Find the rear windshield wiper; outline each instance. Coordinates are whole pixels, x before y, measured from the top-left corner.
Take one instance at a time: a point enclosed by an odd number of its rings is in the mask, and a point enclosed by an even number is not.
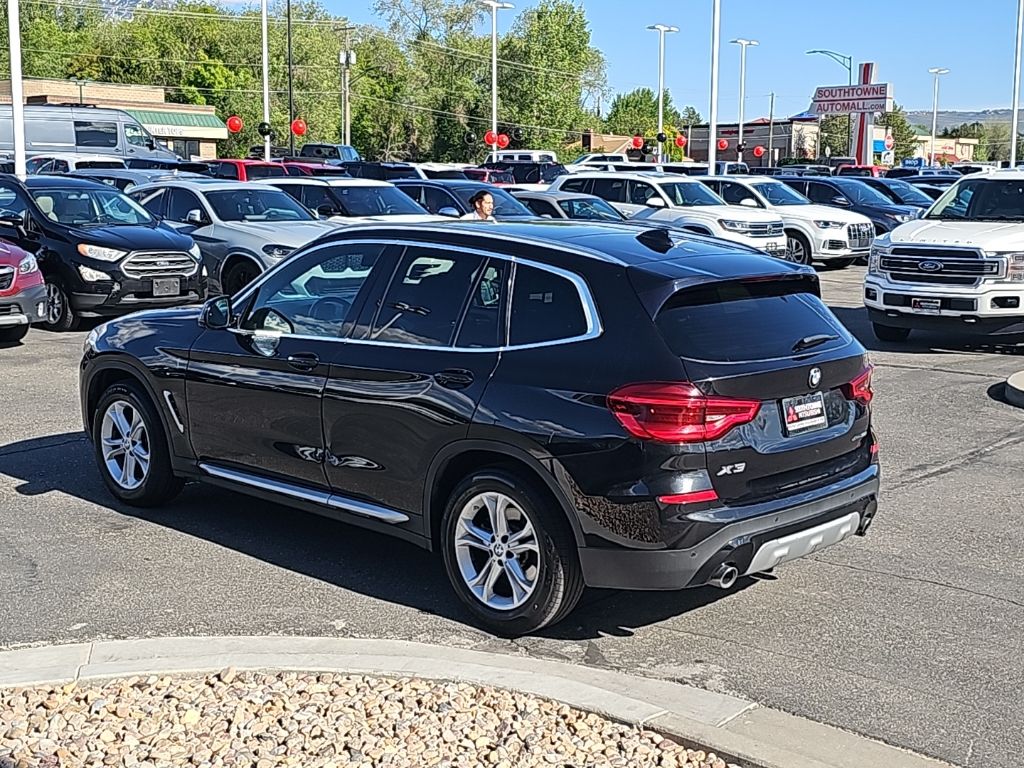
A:
[[[796,342],[792,347],[792,351],[797,352],[809,349],[831,341],[837,340],[840,336],[829,334],[818,334],[805,337]]]

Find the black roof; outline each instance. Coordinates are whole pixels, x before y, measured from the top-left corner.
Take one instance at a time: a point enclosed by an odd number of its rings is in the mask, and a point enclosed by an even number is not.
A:
[[[423,179],[415,177],[409,177],[407,178],[398,178],[389,180],[391,183],[399,186],[413,184],[423,186],[429,186],[449,188],[475,189],[485,189],[489,191],[496,188],[494,184],[466,179]]]
[[[22,182],[27,189],[77,188],[110,190],[109,186],[98,182],[66,175],[30,175]]]

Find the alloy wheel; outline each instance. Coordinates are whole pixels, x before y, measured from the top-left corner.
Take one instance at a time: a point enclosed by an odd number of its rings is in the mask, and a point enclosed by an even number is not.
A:
[[[66,300],[63,292],[58,284],[51,282],[46,282],[46,309],[47,323],[50,325],[57,325],[62,319],[66,310],[65,305]]]
[[[537,587],[540,568],[540,549],[534,526],[516,501],[504,494],[496,492],[486,492],[473,497],[460,511],[456,526],[455,553],[460,575],[471,592],[482,603],[493,610],[510,611],[520,607],[530,599]]]
[[[809,262],[807,251],[805,245],[799,238],[793,237],[787,237],[787,254],[790,261],[801,264],[805,264]]]
[[[115,483],[124,490],[133,490],[141,486],[148,476],[151,462],[150,441],[146,426],[140,411],[127,401],[117,400],[109,405],[104,414],[100,432],[101,450],[106,470]]]

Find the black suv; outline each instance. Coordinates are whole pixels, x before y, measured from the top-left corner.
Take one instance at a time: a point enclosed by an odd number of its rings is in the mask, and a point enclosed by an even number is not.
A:
[[[814,203],[834,207],[844,208],[865,216],[871,220],[878,235],[888,232],[903,223],[913,220],[920,215],[921,209],[913,206],[897,204],[859,178],[843,177],[822,178],[782,175],[775,177],[809,199]]]
[[[118,500],[135,505],[159,505],[174,497],[186,479],[203,480],[393,535],[440,552],[455,592],[481,623],[510,636],[537,630],[569,615],[585,586],[667,590],[711,584],[720,587],[866,531],[875,513],[880,477],[870,413],[871,373],[864,350],[821,301],[814,271],[716,241],[611,224],[467,223],[352,226],[312,243],[235,295],[196,307],[149,312],[106,324],[89,335],[81,368],[81,406],[103,479]]]
[[[36,256],[46,282],[47,300],[46,326],[54,330],[73,330],[80,318],[123,314],[143,308],[173,306],[203,300],[206,292],[206,277],[200,263],[200,253],[192,238],[161,223],[133,201],[109,185],[63,176],[29,176],[23,183],[11,175],[0,177],[0,235]]]

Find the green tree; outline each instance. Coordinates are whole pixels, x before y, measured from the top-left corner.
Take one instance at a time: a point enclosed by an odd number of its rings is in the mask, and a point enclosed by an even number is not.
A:
[[[894,105],[894,111],[884,114],[878,124],[885,127],[894,140],[894,157],[897,162],[913,156],[918,148],[917,133],[909,122],[903,109],[898,105]]]
[[[639,133],[647,138],[657,135],[658,121],[658,101],[656,92],[650,88],[642,87],[625,94],[619,94],[614,99],[605,122],[607,132],[619,135],[632,135]],[[664,96],[664,122],[667,134],[674,127],[686,126],[681,115],[672,103],[670,92],[666,89]]]
[[[829,115],[822,118],[820,122],[820,141],[819,154],[824,155],[826,147],[831,156],[848,156],[850,151],[850,139],[849,135],[850,121],[850,115]]]

